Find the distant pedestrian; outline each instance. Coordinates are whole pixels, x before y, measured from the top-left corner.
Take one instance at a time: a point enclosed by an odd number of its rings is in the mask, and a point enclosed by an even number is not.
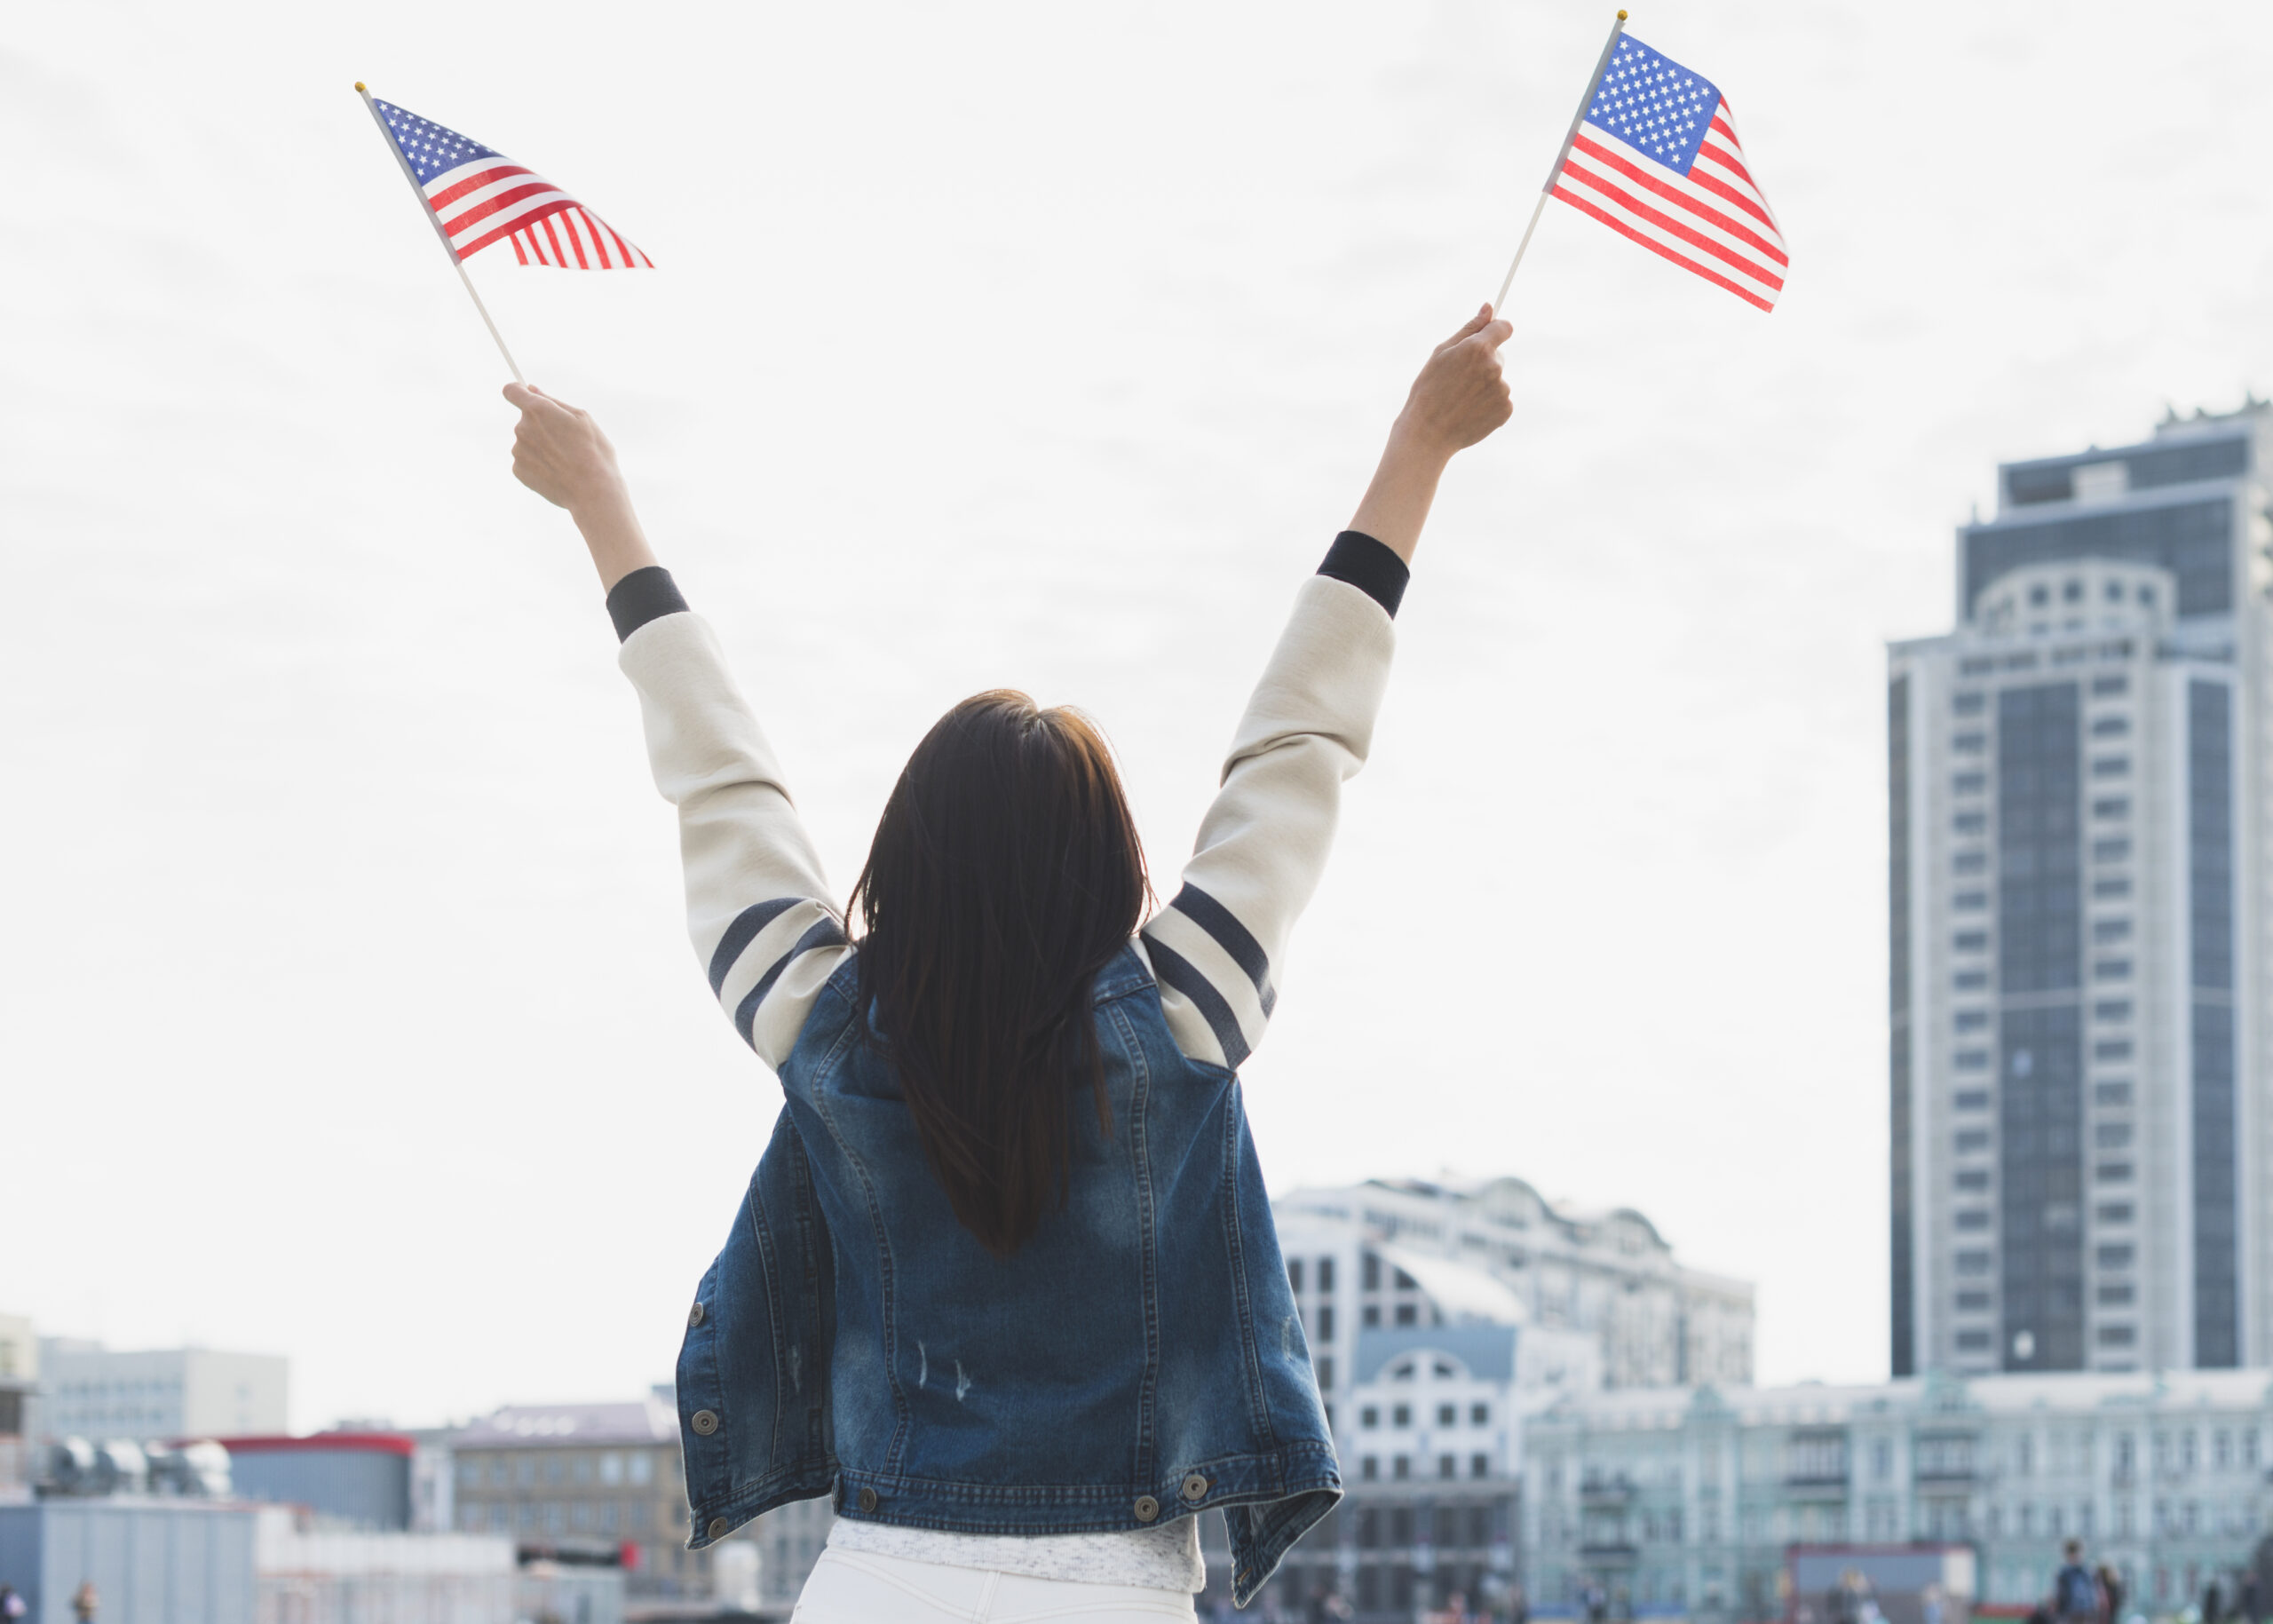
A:
[[[2238,1604],[2241,1615],[2252,1624],[2261,1624],[2261,1604],[2257,1576],[2253,1569],[2245,1572],[2239,1589]]]
[[[2070,1539],[2063,1547],[2064,1562],[2055,1579],[2050,1609],[2063,1624],[2099,1624],[2102,1603],[2098,1584],[2091,1570],[2084,1565],[2081,1541]]]
[[[11,1585],[0,1585],[0,1620],[5,1620],[10,1624],[25,1617],[28,1610],[28,1605],[21,1595]]]
[[[2097,1569],[2097,1577],[2102,1597],[2102,1618],[2104,1624],[2121,1624],[2125,1588],[2119,1574],[2111,1565],[2103,1563]]]
[[[2220,1624],[2224,1616],[2224,1595],[2221,1583],[2214,1578],[2206,1586],[2201,1601],[2201,1612],[2202,1624]]]
[[[97,1618],[99,1603],[99,1592],[91,1580],[85,1580],[78,1587],[72,1602],[75,1618],[81,1624],[92,1624]]]

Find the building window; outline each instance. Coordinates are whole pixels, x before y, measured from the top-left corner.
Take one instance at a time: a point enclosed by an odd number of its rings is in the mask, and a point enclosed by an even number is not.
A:
[[[2093,979],[2103,981],[2128,981],[2132,974],[2132,962],[2126,958],[2095,960],[2093,966]]]
[[[1985,774],[1978,772],[1968,772],[1955,774],[1952,780],[1952,792],[1961,796],[1981,793],[1985,786]]]
[[[1392,1408],[1392,1426],[1402,1429],[1409,1428],[1412,1424],[1412,1410],[1410,1406],[1406,1404],[1398,1404]]]
[[[1366,1406],[1360,1411],[1360,1428],[1369,1430],[1376,1428],[1379,1423],[1379,1411],[1376,1406]]]
[[[2096,1302],[2103,1307],[2119,1307],[2131,1305],[2134,1300],[2135,1295],[2134,1287],[2128,1283],[2103,1285],[2097,1287],[2095,1295]]]
[[[1957,1172],[1954,1176],[1955,1187],[1961,1192],[1979,1193],[1984,1192],[1990,1188],[1991,1177],[1987,1169],[1967,1169]]]
[[[1381,1325],[1381,1311],[1378,1304],[1367,1303],[1361,1306],[1361,1327],[1369,1328],[1377,1327]]]
[[[2129,1326],[2104,1325],[2097,1327],[2096,1339],[2099,1346],[2115,1348],[2130,1348],[2136,1344],[2135,1327]]]
[[[1297,1295],[1303,1293],[1304,1272],[1303,1260],[1298,1257],[1287,1259],[1286,1264],[1291,1289]]]
[[[1443,1479],[1450,1479],[1457,1477],[1457,1463],[1455,1456],[1448,1453],[1438,1457],[1438,1477]]]
[[[1968,1129],[1960,1131],[1955,1135],[1955,1148],[1959,1154],[1984,1153],[1990,1145],[1990,1135],[1986,1130]]]
[[[1990,1226],[1990,1214],[1984,1209],[1965,1209],[1955,1213],[1955,1228],[1960,1232],[1985,1232]]]
[[[2133,1004],[2128,999],[2101,1000],[2093,1005],[2093,1016],[2095,1020],[2111,1022],[2127,1021],[2133,1014]]]
[[[1992,1256],[1988,1251],[1969,1249],[1955,1252],[1954,1256],[1956,1272],[1962,1276],[1987,1276],[1992,1271]]]
[[[1955,893],[1952,900],[1952,908],[1957,911],[1980,911],[1985,909],[1987,903],[1986,891],[1968,891]]]
[[[1316,1359],[1316,1370],[1319,1384],[1322,1393],[1333,1390],[1334,1383],[1334,1364],[1332,1356],[1322,1356]],[[1330,1422],[1331,1414],[1329,1409],[1328,1417]]]
[[[2095,1148],[2108,1150],[2126,1148],[2132,1142],[2133,1129],[2130,1125],[2119,1123],[2102,1123],[2095,1128],[2094,1140]]]
[[[1411,1475],[1411,1464],[1410,1458],[1401,1454],[1393,1458],[1392,1466],[1392,1477],[1397,1480],[1407,1480]]]
[[[1442,1404],[1437,1407],[1436,1423],[1438,1427],[1448,1428],[1457,1424],[1457,1406],[1451,1404]]]
[[[1324,1303],[1317,1311],[1318,1335],[1322,1342],[1330,1342],[1334,1336],[1334,1310],[1332,1303]]]
[[[1962,1050],[1955,1052],[1952,1058],[1955,1069],[1961,1071],[1983,1071],[1987,1069],[1989,1065],[1989,1055],[1986,1050]]]
[[[2128,676],[2122,674],[2107,674],[2093,677],[2090,692],[2095,698],[2125,694],[2128,692]]]
[[[1986,871],[1986,856],[1984,852],[1975,851],[1956,852],[1952,860],[1952,870],[1955,875],[1962,876],[1981,875]]]
[[[1976,690],[1956,692],[1952,699],[1952,713],[1960,717],[1981,715],[1985,708],[1985,696],[1982,692]]]
[[[2095,879],[2092,887],[2092,895],[2095,899],[2104,900],[2121,899],[2130,896],[2132,891],[2131,881],[2127,875],[2116,875],[2100,876]]]
[[[1402,1327],[1416,1326],[1418,1320],[1417,1305],[1410,1303],[1405,1303],[1396,1305],[1394,1317],[1396,1325]]]
[[[1471,1406],[1469,1418],[1471,1424],[1479,1425],[1487,1424],[1489,1418],[1489,1404],[1479,1402]]]
[[[2095,1262],[2102,1270],[2126,1270],[2133,1266],[2136,1249],[2130,1244],[2109,1244],[2097,1248]]]
[[[1969,1330],[1960,1332],[1955,1339],[1957,1347],[1960,1352],[1988,1352],[1992,1346],[1992,1335],[1986,1331]]]
[[[1986,990],[1990,982],[1986,972],[1977,970],[1958,971],[1954,978],[1954,987],[1960,992]]]
[[[2130,803],[2126,796],[2113,796],[2094,800],[2091,808],[2092,816],[2100,819],[2122,819],[2128,815]]]
[[[1977,810],[1955,813],[1952,822],[1953,832],[1960,836],[1980,836],[1986,830],[1986,814]]]
[[[1956,1307],[1959,1312],[1988,1312],[1992,1306],[1991,1294],[1982,1291],[1961,1291],[1956,1294]]]
[[[2132,1164],[2126,1162],[2104,1162],[2097,1165],[2095,1170],[2095,1180],[2101,1183],[2127,1183],[2132,1180],[2134,1170]]]
[[[1990,1023],[1987,1010],[1967,1010],[1957,1012],[1955,1018],[1955,1030],[1960,1034],[1984,1031]]]
[[[2130,731],[2129,719],[2120,713],[2100,715],[2092,721],[2089,731],[2092,736],[2097,738],[2115,737],[2127,735]]]
[[[1985,748],[1985,735],[1978,731],[1967,731],[1952,735],[1951,743],[1952,750],[1959,753],[1972,754],[1981,754]]]
[[[1377,1456],[1366,1455],[1361,1459],[1361,1477],[1363,1480],[1371,1481],[1377,1480],[1379,1476],[1379,1463]]]
[[[1331,1256],[1325,1256],[1317,1260],[1316,1274],[1318,1288],[1321,1293],[1331,1293],[1334,1287],[1334,1259]]]
[[[1362,1255],[1361,1264],[1361,1286],[1364,1290],[1374,1290],[1379,1288],[1381,1284],[1381,1260],[1377,1254],[1368,1251]]]
[[[1987,933],[1979,930],[1956,932],[1952,945],[1956,952],[1978,952],[1986,950],[1988,944]]]
[[[2093,1057],[2095,1062],[2118,1062],[2131,1059],[2133,1053],[2133,1042],[2126,1038],[2096,1042],[2093,1048]]]
[[[2092,928],[2092,937],[2095,944],[2103,946],[2127,940],[2131,934],[2131,922],[2125,918],[2095,920]]]
[[[2126,860],[2131,853],[2131,841],[2125,836],[2096,839],[2093,842],[2091,850],[2093,861],[2102,863],[2111,863]]]
[[[1985,1089],[1963,1089],[1956,1092],[1953,1097],[1953,1109],[1961,1112],[1984,1111],[1989,1107],[1989,1095]]]
[[[2102,1224],[2127,1224],[2133,1221],[2135,1210],[2130,1201],[2101,1203],[2095,1210],[2096,1220]]]

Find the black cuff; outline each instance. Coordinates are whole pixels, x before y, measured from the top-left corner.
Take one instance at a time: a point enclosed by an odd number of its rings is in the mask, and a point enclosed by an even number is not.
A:
[[[1398,611],[1410,577],[1409,566],[1384,543],[1358,531],[1345,531],[1338,535],[1317,573],[1351,584],[1374,599],[1393,620]]]
[[[690,607],[667,570],[659,565],[638,568],[620,578],[606,597],[606,608],[621,642],[649,622],[669,614],[688,612]]]

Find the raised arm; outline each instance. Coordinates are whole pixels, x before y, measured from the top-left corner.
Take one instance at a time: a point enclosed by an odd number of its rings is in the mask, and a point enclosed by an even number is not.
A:
[[[515,440],[515,477],[572,514],[591,553],[622,646],[619,662],[638,692],[651,764],[659,791],[678,810],[690,933],[712,988],[742,1036],[766,1063],[777,1068],[792,1047],[814,998],[847,949],[841,920],[828,901],[820,864],[788,794],[769,743],[731,677],[715,635],[688,606],[646,543],[607,440],[590,415],[520,385],[509,385],[505,396],[523,411]]]
[[[1510,330],[1486,308],[1435,351],[1416,380],[1350,527],[1337,537],[1315,577],[1299,592],[1292,616],[1248,704],[1177,893],[1142,931],[1172,1033],[1188,1056],[1235,1068],[1253,1051],[1276,1005],[1276,967],[1294,923],[1315,891],[1333,841],[1342,784],[1365,763],[1394,652],[1393,620],[1439,479],[1453,454],[1489,435],[1512,410],[1496,352]]]

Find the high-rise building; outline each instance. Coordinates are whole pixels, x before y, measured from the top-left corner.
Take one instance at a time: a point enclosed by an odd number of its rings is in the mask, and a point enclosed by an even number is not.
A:
[[[41,1398],[38,1430],[46,1437],[156,1440],[283,1433],[288,1430],[287,1398],[289,1363],[285,1357],[195,1348],[146,1351],[111,1351],[94,1342],[59,1337],[42,1339],[39,1349]]]
[[[1955,630],[1889,646],[1892,1368],[1896,1374],[2232,1367],[2273,1362],[2273,1305],[2262,1286],[2273,1227],[2267,1185],[2266,922],[2268,468],[2273,466],[2273,409],[2254,400],[2236,414],[2167,419],[2147,443],[2002,465],[1996,516],[1959,530]]]

